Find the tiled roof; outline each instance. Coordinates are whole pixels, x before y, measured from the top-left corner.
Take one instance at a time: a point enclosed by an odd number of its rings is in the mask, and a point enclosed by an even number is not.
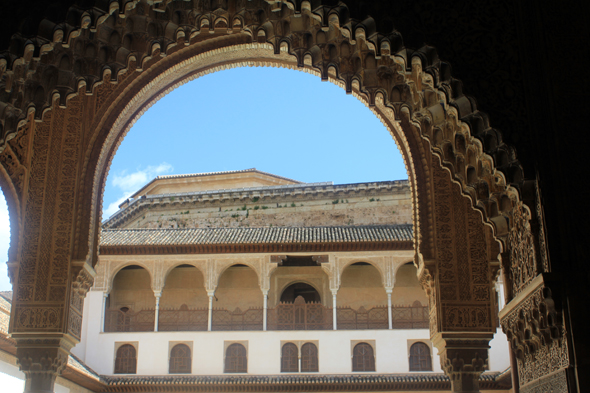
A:
[[[201,228],[179,229],[106,229],[102,231],[100,247],[119,246],[160,246],[183,245],[228,245],[251,244],[290,244],[313,243],[349,243],[413,241],[412,225],[399,225],[344,226],[324,227],[279,227],[247,228],[243,227],[233,228]]]

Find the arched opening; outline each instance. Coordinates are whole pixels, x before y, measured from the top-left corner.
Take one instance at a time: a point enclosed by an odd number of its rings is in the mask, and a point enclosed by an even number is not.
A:
[[[347,91],[352,91],[358,94],[361,92],[361,88],[357,86],[353,86],[355,81],[359,85],[362,83],[364,85],[362,90],[366,93],[366,101],[376,105],[378,109],[375,110],[383,110],[388,109],[392,112],[401,112],[402,122],[406,127],[411,128],[416,131],[414,135],[417,135],[418,142],[420,142],[419,137],[426,136],[433,130],[429,129],[425,131],[419,129],[418,121],[416,120],[415,124],[408,126],[408,124],[415,120],[410,117],[411,111],[415,109],[419,110],[422,106],[430,108],[436,106],[433,110],[432,117],[426,117],[425,123],[432,124],[429,120],[434,120],[434,123],[440,123],[440,118],[447,118],[447,114],[436,113],[444,111],[448,109],[444,106],[448,103],[443,99],[443,95],[439,96],[435,93],[439,92],[442,93],[442,89],[437,91],[436,89],[432,88],[430,90],[426,87],[433,84],[432,77],[429,75],[422,78],[421,71],[421,63],[418,64],[413,71],[412,78],[413,87],[417,87],[415,90],[420,94],[424,94],[424,96],[417,96],[403,98],[403,103],[400,99],[399,105],[395,106],[391,105],[389,108],[385,108],[383,104],[379,102],[381,98],[378,94],[387,94],[389,89],[385,89],[383,85],[379,86],[377,79],[386,81],[385,83],[390,83],[389,81],[393,80],[396,76],[394,67],[385,67],[386,73],[383,73],[383,69],[381,69],[377,72],[376,68],[379,64],[376,57],[377,50],[374,50],[375,54],[371,53],[363,54],[364,63],[360,59],[353,59],[353,71],[359,73],[359,79],[355,79],[354,74],[343,74],[339,75],[342,84],[346,83]],[[104,146],[107,152],[105,156],[100,157],[96,154],[82,154],[82,156],[87,157],[89,161],[93,163],[98,161],[100,164],[98,165],[99,169],[98,181],[95,181],[92,186],[95,194],[100,193],[102,189],[102,185],[101,183],[104,179],[100,177],[106,172],[104,163],[110,160],[109,156],[112,152],[112,147],[118,143],[118,136],[103,144],[101,143],[110,138],[106,135],[92,135],[91,140],[93,141],[98,140],[97,146],[101,145]],[[300,53],[301,57],[297,57],[297,65],[301,67],[307,66],[311,69],[312,64],[317,68],[315,72],[321,69],[322,77],[327,80],[330,77],[335,78],[338,73],[326,68],[326,67],[320,65],[320,51],[319,47],[314,47],[310,53]],[[177,48],[181,48],[175,54],[180,56],[169,56],[159,64],[160,68],[164,70],[172,68],[171,66],[175,67],[181,61],[189,56],[183,56],[186,54],[190,55],[192,49],[189,44],[194,45],[190,42],[190,38],[185,41],[187,48],[183,50],[182,45],[178,45],[174,44],[169,46]],[[86,221],[94,222],[93,227],[91,227],[89,231],[91,240],[90,251],[89,255],[95,255],[98,245],[91,242],[99,238],[97,227],[98,229],[98,224],[99,218],[93,217]],[[131,99],[125,99],[125,97],[116,96],[117,100],[108,99],[108,95],[103,95],[102,99],[112,103],[117,102],[121,102],[132,103],[132,106],[136,106],[130,111],[133,113],[138,113],[143,109],[142,106],[143,102],[138,103]],[[335,64],[338,51],[336,47],[331,43],[325,46],[326,52],[321,54],[324,58],[321,63],[328,64],[328,59],[335,61],[330,64]],[[328,34],[321,31],[316,34],[316,43],[313,42],[313,37],[309,37],[310,41],[307,50],[314,44],[322,45],[321,48],[324,48],[324,44],[331,40],[330,36],[340,36],[337,34]],[[450,164],[460,168],[462,167],[463,158],[455,154],[449,146],[445,146],[444,157],[451,161]],[[421,155],[419,147],[412,150],[413,156],[411,160],[409,159],[409,166],[413,165],[414,161],[416,163],[428,161],[428,158],[433,158],[429,155]],[[132,62],[136,62],[137,59],[141,59],[149,57],[148,61],[152,61],[157,62],[160,54],[160,49],[159,45],[154,45],[151,49],[152,51],[150,56],[140,57],[134,57]],[[486,286],[490,281],[489,274],[486,273],[481,276],[485,276],[481,283],[481,287],[477,288],[477,294],[482,296],[483,299],[486,293]],[[154,83],[154,85],[159,85],[158,89],[165,85],[165,87],[162,87],[162,91],[181,79],[177,75],[169,78],[161,84],[159,83]],[[460,97],[463,102],[460,102],[458,111],[463,114],[465,111],[470,112],[470,103],[465,103],[466,97]],[[78,211],[90,211],[93,206],[100,206],[96,197],[86,202],[88,204],[87,208],[83,207]],[[115,134],[122,129],[117,130],[117,127],[110,127],[114,124],[104,124],[101,118],[100,121],[95,122],[101,129],[108,130],[115,129]],[[111,45],[116,46],[121,39],[120,35],[117,33],[109,34],[109,41]],[[404,57],[397,60],[402,60],[403,64],[397,64],[395,60],[391,62],[401,67],[399,68],[402,70],[408,70],[409,68],[405,62],[412,60]],[[259,30],[259,38],[260,42],[263,42],[267,36],[273,33],[272,29],[267,31]],[[238,34],[234,34],[231,38],[238,36],[232,41],[221,43],[220,46],[226,45],[234,45],[238,42],[242,42]],[[359,45],[366,45],[365,32],[360,32],[359,29],[358,41]],[[428,231],[432,228],[427,228],[428,225],[424,225],[424,231],[417,236],[416,238],[421,240],[428,235]],[[282,32],[289,32],[290,28],[284,23],[281,23],[280,28],[276,28],[279,35]],[[472,314],[482,315],[485,316],[486,304],[484,304],[480,309],[475,312],[469,313],[465,313],[465,315]],[[123,63],[127,60],[132,60],[130,59],[126,59],[125,56],[121,57],[121,55],[125,55],[125,52],[121,52],[117,54],[117,60],[119,63]],[[142,85],[141,81],[132,89],[128,89],[124,84],[119,84],[128,91],[132,91],[137,92]],[[453,121],[452,115],[455,121],[459,118],[459,117],[456,111],[450,108],[449,113],[452,113],[448,118]],[[337,31],[339,29],[338,22],[338,17],[336,20],[330,22],[330,28]],[[219,26],[227,27],[225,23],[218,23],[209,25],[209,22],[203,22],[201,26]],[[105,119],[109,117],[112,118],[105,123],[114,122],[115,114],[111,112],[105,114]],[[420,219],[419,215],[424,212],[417,209],[415,211],[415,218],[416,224]],[[124,75],[130,75],[134,72],[131,66],[129,72],[120,72],[121,78],[124,78]],[[131,121],[130,116],[122,120],[123,126],[121,127],[126,127],[128,122]],[[383,49],[385,54],[389,54],[389,46],[384,44],[380,49]],[[418,244],[415,250],[426,250],[429,245],[427,244],[425,247],[421,248],[422,244]],[[184,41],[185,35],[183,32],[179,31],[177,35],[178,39],[182,38]],[[404,146],[404,154],[408,155],[406,158],[409,158],[409,149],[408,146]],[[108,79],[111,73],[106,73],[104,80],[106,85],[108,85]],[[295,60],[293,57],[290,64],[288,60],[285,60],[285,64],[295,65]],[[290,48],[282,46],[280,51],[286,52]],[[419,193],[414,190],[413,198],[417,199]],[[153,98],[156,94],[147,94],[148,100]],[[95,210],[91,213],[100,217],[100,213]],[[84,240],[86,234],[84,228],[81,236]],[[444,295],[449,295],[450,291],[446,290],[442,291]],[[489,327],[489,323],[482,323],[485,329]],[[405,137],[411,138],[411,133],[406,132]],[[423,180],[427,183],[431,180],[427,176]],[[431,200],[437,200],[436,196],[433,198],[429,198],[433,195],[426,196]],[[476,224],[480,224],[480,218],[478,215],[476,222]],[[307,22],[308,24],[310,19],[308,18],[300,18]],[[434,255],[430,255],[432,262],[436,259]],[[416,230],[420,229],[422,231],[423,226],[416,226]],[[172,31],[168,31],[169,38],[172,37]],[[271,44],[265,44],[269,50],[271,49]],[[403,137],[400,136],[401,144],[408,141],[403,141]],[[83,251],[79,255],[84,256],[88,255]],[[402,72],[399,76],[403,79],[405,75]],[[435,170],[441,169],[437,167],[436,168],[437,162],[434,163]],[[153,75],[149,75],[146,78],[152,79]],[[411,176],[415,182],[414,177],[415,173],[413,172]],[[146,64],[145,70],[149,70],[148,64]],[[515,176],[516,180],[521,180],[519,176]],[[92,183],[86,178],[86,184]],[[162,48],[164,53],[169,48]],[[478,194],[474,196],[474,199],[481,196]],[[367,75],[366,79],[362,78],[363,74]],[[370,79],[373,79],[374,84],[372,86]],[[113,16],[109,19],[116,19],[116,16]],[[279,53],[279,48],[275,48],[277,53]],[[460,258],[455,258],[462,262],[464,261]],[[450,93],[447,97],[454,97]],[[371,68],[365,71],[364,67]],[[89,165],[91,172],[92,170],[92,165]],[[323,19],[319,15],[317,19]],[[225,57],[224,62],[229,61]],[[412,144],[412,140],[406,144],[408,144]],[[173,54],[171,49],[169,55]],[[473,293],[469,293],[466,295],[473,295]],[[455,318],[454,321],[459,320],[459,318]],[[341,53],[346,56],[348,53]],[[437,161],[439,157],[435,156],[436,160]],[[421,272],[424,272],[426,269],[422,269]],[[114,57],[112,52],[110,57]],[[207,67],[212,65],[207,63]],[[110,93],[110,89],[105,89]],[[460,93],[460,89],[458,89],[457,93]],[[448,139],[458,139],[452,137]],[[425,214],[430,214],[427,210]],[[441,228],[437,228],[439,233]],[[445,171],[444,176],[448,175]],[[467,287],[465,286],[460,288],[463,289]],[[276,55],[277,58],[282,55]],[[231,59],[230,61],[235,61],[235,59]],[[224,63],[222,67],[227,66]],[[412,100],[414,100],[414,104],[412,105]],[[452,129],[450,133],[455,132]],[[485,191],[483,195],[488,194]],[[449,321],[443,321],[444,324]],[[458,326],[459,329],[464,326]],[[421,55],[426,56],[428,53]],[[307,25],[304,27],[312,27]],[[249,45],[249,41],[245,40]],[[251,45],[248,49],[252,49]],[[260,58],[264,58],[263,54]],[[164,62],[168,60],[168,64]],[[178,69],[182,69],[182,67],[178,67]],[[334,71],[342,71],[337,69]],[[436,81],[437,85],[440,81]],[[419,88],[423,85],[423,89]],[[100,102],[100,100],[96,100],[96,102]],[[417,187],[415,183],[413,187]],[[485,298],[482,302],[486,302]],[[442,321],[442,319],[438,319],[438,321]],[[461,148],[458,153],[461,153]],[[381,87],[379,89],[375,86]],[[451,170],[451,177],[453,174]],[[385,93],[381,92],[382,89]],[[347,42],[346,45],[350,45]],[[217,64],[215,67],[219,67]],[[182,75],[183,78],[186,75]],[[386,86],[389,88],[392,86]],[[438,106],[440,103],[440,109]],[[382,108],[379,108],[380,104]],[[98,111],[100,113],[106,113]],[[395,114],[399,116],[399,113]],[[470,138],[466,138],[467,141]],[[82,166],[86,167],[86,165],[82,165]],[[419,174],[423,176],[423,173]],[[423,197],[423,194],[419,195]],[[430,220],[432,217],[428,217]],[[159,95],[160,91],[157,92]],[[220,39],[219,41],[224,41]],[[467,190],[468,192],[472,190]],[[418,258],[416,260],[418,263]],[[113,22],[112,26],[114,26]],[[375,92],[379,91],[379,93]],[[118,99],[122,98],[122,100]],[[403,106],[407,105],[407,107]],[[461,127],[460,123],[459,127]],[[108,167],[107,163],[106,167]],[[420,267],[424,268],[424,266]]]
[[[301,348],[301,372],[319,372],[319,367],[318,350],[317,346],[313,343],[304,343]]]
[[[409,371],[432,371],[432,366],[431,353],[430,347],[426,344],[422,342],[416,342],[410,347],[409,362]]]
[[[356,262],[346,267],[342,273],[341,278],[341,284],[337,295],[338,307],[338,329],[388,329],[388,321],[387,298],[380,272],[376,267],[366,262]]]
[[[281,349],[281,372],[299,372],[299,351],[297,345],[290,343],[284,343]]]
[[[213,306],[212,321],[212,330],[261,330],[263,321],[263,299],[259,284],[258,276],[254,270],[250,267],[242,264],[237,264],[227,268],[219,278],[219,282],[215,291],[215,298]]]
[[[137,354],[136,349],[133,345],[125,344],[120,346],[117,350],[116,354],[114,370],[114,374],[136,374],[137,370]]]
[[[313,286],[303,282],[299,282],[290,285],[284,289],[281,295],[280,300],[281,303],[294,303],[298,297],[302,297],[305,303],[321,303],[321,297],[318,291]]]
[[[417,278],[417,273],[416,268],[412,262],[409,262],[399,267],[395,275],[395,284],[392,293],[392,303],[395,305],[412,305],[418,302],[423,306],[428,306],[428,299],[421,286]]]
[[[396,272],[395,277],[395,284],[392,291],[392,319],[394,328],[409,329],[425,329],[429,327],[429,321],[430,317],[428,307],[429,300],[424,291],[417,278],[416,268],[411,261],[399,267]]]
[[[170,352],[169,369],[169,374],[190,374],[192,371],[192,361],[191,350],[188,345],[184,344],[177,344],[172,348]]]
[[[225,355],[225,360],[224,373],[247,373],[247,366],[248,362],[247,355],[247,351],[243,344],[237,343],[233,343],[226,348]]]
[[[374,349],[370,344],[365,342],[361,342],[356,344],[353,349],[352,364],[352,372],[371,372],[375,371],[375,360]]]
[[[202,273],[195,266],[183,264],[176,267],[168,273],[160,299],[158,317],[158,331],[203,331],[207,330],[208,316],[208,298]]]
[[[150,331],[154,331],[155,313],[155,297],[151,285],[151,277],[148,271],[143,267],[136,265],[130,265],[119,270],[113,279],[112,289],[106,300],[104,332],[129,332]]]

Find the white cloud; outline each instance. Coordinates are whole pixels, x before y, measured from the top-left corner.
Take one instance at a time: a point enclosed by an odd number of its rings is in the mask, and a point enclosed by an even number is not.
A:
[[[173,166],[165,162],[155,166],[149,166],[144,169],[139,169],[134,172],[128,173],[128,171],[124,170],[117,174],[113,174],[112,183],[113,186],[120,191],[119,195],[121,195],[118,200],[109,203],[107,207],[103,209],[103,217],[107,218],[119,210],[118,206],[143,186],[158,175],[169,173],[173,170]]]

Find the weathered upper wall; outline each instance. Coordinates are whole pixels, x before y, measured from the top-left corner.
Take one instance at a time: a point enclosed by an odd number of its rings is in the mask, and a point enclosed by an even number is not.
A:
[[[406,180],[394,182],[364,183],[335,186],[302,185],[298,187],[275,187],[244,191],[235,190],[203,195],[188,194],[180,195],[160,195],[156,197],[139,199],[112,217],[103,226],[107,228],[199,228],[240,227],[299,226],[326,226],[408,224],[412,223],[412,205],[409,186]]]

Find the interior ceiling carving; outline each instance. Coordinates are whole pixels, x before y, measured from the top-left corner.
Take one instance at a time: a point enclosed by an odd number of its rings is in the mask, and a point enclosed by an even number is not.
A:
[[[160,72],[167,56],[186,51],[199,43],[224,38],[234,40],[233,45],[249,42],[271,44],[275,54],[288,54],[297,66],[310,69],[325,79],[333,78],[349,92],[358,92],[369,105],[390,108],[397,119],[429,141],[432,153],[439,156],[474,204],[495,227],[496,235],[502,239],[509,231],[512,209],[519,199],[517,188],[525,179],[513,148],[503,143],[501,134],[490,126],[486,115],[477,110],[474,100],[463,94],[461,82],[451,76],[449,64],[440,60],[435,49],[426,46],[414,51],[405,47],[400,33],[381,34],[378,30],[374,19],[354,20],[346,4],[332,2],[330,6],[294,1],[222,1],[167,2],[147,1],[112,2],[103,8],[97,6],[85,11],[74,6],[67,11],[67,23],[41,22],[36,38],[13,37],[9,49],[0,56],[0,88],[5,91],[0,104],[0,150],[14,149],[17,143],[7,144],[26,132],[26,125],[33,115],[38,121],[55,105],[68,107],[77,94],[100,96],[99,108],[107,99],[104,89],[116,91],[124,79],[155,70]]]

